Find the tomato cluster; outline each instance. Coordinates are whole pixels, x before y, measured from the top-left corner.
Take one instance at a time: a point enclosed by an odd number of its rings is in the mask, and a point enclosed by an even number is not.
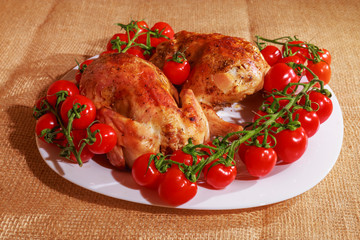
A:
[[[94,103],[88,98],[80,94],[76,84],[70,81],[64,80],[58,80],[49,87],[46,95],[38,100],[35,105],[33,115],[37,120],[35,130],[37,136],[45,142],[57,145],[62,150],[60,155],[80,165],[85,162],[89,161],[95,154],[103,154],[108,152],[113,149],[117,141],[117,136],[115,130],[109,125],[96,122],[96,109]]]
[[[330,69],[331,56],[327,50],[319,48],[311,44],[302,41],[285,38],[286,42],[278,42],[280,38],[275,40],[271,40],[257,37],[258,44],[265,59],[271,67],[264,77],[264,91],[266,98],[259,110],[255,115],[251,127],[254,129],[260,129],[258,133],[254,135],[240,145],[238,153],[240,158],[244,163],[248,171],[252,176],[259,177],[266,176],[278,162],[291,163],[299,159],[304,153],[307,147],[308,139],[316,134],[321,124],[328,119],[332,112],[332,103],[329,97],[330,93],[323,87],[330,81],[330,74],[328,71],[329,76],[324,77],[326,70],[323,70],[324,74],[319,74],[318,69],[319,66],[327,66],[323,69]],[[263,48],[259,40],[283,45],[282,50],[275,46],[269,45]],[[305,73],[309,81],[305,82],[301,81]]]
[[[103,55],[113,53],[125,53],[137,56],[138,57],[147,60],[156,52],[156,47],[163,42],[174,39],[174,31],[168,23],[164,22],[156,22],[150,29],[148,24],[144,21],[132,21],[128,24],[117,23],[126,32],[113,34],[106,46],[106,50],[99,55]],[[190,72],[190,66],[185,56],[182,52],[176,52],[173,56],[167,59],[162,69],[164,73],[170,81],[172,83],[176,85],[182,85],[188,77]],[[93,60],[89,59],[78,65],[78,68],[75,79],[79,82],[83,72],[86,68]]]
[[[213,143],[193,145],[189,139],[189,144],[183,148],[175,151],[169,156],[165,156],[161,154],[149,153],[143,155],[137,158],[134,163],[132,169],[132,176],[136,183],[142,186],[156,190],[161,198],[170,205],[180,205],[192,199],[196,194],[199,180],[213,189],[223,189],[233,182],[237,173],[234,160],[227,158],[226,149],[218,144],[214,145]]]
[[[297,82],[305,74],[309,82],[315,78],[321,80],[325,85],[329,83],[331,76],[331,70],[330,66],[331,62],[331,56],[328,50],[319,48],[313,44],[298,40],[295,36],[294,38],[288,37],[280,38],[272,40],[271,39],[267,39],[257,36],[257,43],[264,58],[271,67],[270,72],[265,79],[264,86],[264,90],[270,92],[274,89],[281,90],[290,82]],[[273,45],[266,45],[266,42],[280,45],[282,46],[281,50]],[[265,42],[258,42],[261,40]]]

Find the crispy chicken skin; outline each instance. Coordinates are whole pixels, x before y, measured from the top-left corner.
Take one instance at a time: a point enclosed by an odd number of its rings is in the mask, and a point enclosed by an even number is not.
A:
[[[116,130],[118,137],[117,145],[108,155],[110,162],[117,167],[123,168],[126,166],[131,167],[135,159],[144,153],[153,152],[169,153],[180,148],[187,143],[188,139],[192,138],[195,144],[202,143],[209,139],[209,126],[201,107],[191,90],[183,88],[179,97],[177,91],[161,71],[156,66],[149,62],[125,53],[126,54],[112,54],[104,55],[92,62],[84,72],[80,82],[80,93],[93,100],[97,109],[97,115],[99,120],[112,126]],[[180,103],[176,102],[180,96]]]
[[[240,38],[226,36],[219,34],[203,34],[181,31],[176,34],[174,40],[168,41],[158,45],[156,52],[150,60],[154,64],[161,69],[165,63],[166,59],[171,57],[176,51],[184,52],[191,66],[191,72],[188,80],[184,83],[183,88],[192,89],[196,97],[202,105],[209,122],[211,135],[224,135],[230,131],[237,130],[242,130],[241,126],[236,125],[225,122],[219,118],[214,110],[218,107],[241,101],[245,97],[254,93],[262,89],[264,77],[269,68],[269,66],[262,56],[255,44],[251,43]]]

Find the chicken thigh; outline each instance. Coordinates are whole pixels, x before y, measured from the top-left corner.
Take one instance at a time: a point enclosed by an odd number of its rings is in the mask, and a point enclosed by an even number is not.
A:
[[[163,68],[165,61],[178,51],[183,52],[189,62],[192,69],[187,81],[184,84],[182,88],[191,89],[194,93],[199,102],[203,105],[203,109],[208,119],[211,131],[211,135],[223,135],[231,131],[242,130],[241,126],[225,122],[218,117],[215,110],[219,107],[241,101],[245,97],[254,93],[262,89],[264,77],[269,68],[269,66],[262,56],[256,45],[240,38],[226,36],[219,34],[203,34],[181,31],[176,34],[174,40],[168,41],[157,46],[156,53],[149,60],[161,69]]]
[[[115,53],[102,56],[91,63],[85,70],[80,82],[80,93],[92,99],[98,111],[97,115],[100,122],[109,124],[116,130],[118,137],[117,146],[108,154],[108,158],[113,165],[122,168],[126,165],[131,168],[135,159],[145,153],[151,152],[155,153],[160,152],[169,153],[178,149],[185,145],[190,137],[196,145],[209,139],[209,126],[201,107],[191,90],[183,88],[178,97],[177,91],[161,71],[153,64],[132,55]],[[177,103],[179,97],[181,103]]]

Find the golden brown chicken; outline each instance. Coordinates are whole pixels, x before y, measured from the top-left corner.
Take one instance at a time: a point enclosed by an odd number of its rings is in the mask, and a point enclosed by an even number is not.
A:
[[[123,168],[126,163],[130,168],[136,158],[145,153],[152,152],[159,152],[168,153],[178,149],[187,143],[188,139],[192,138],[195,144],[202,143],[209,139],[209,129],[207,120],[201,108],[192,91],[184,88],[180,94],[180,104],[176,103],[179,97],[177,91],[161,71],[151,63],[129,54],[108,54],[96,59],[84,72],[80,82],[80,93],[93,100],[98,111],[97,116],[100,121],[111,125],[116,129],[118,136],[117,146],[108,154],[108,158],[113,165]]]
[[[226,36],[219,34],[201,34],[184,31],[176,33],[174,40],[168,41],[157,46],[156,53],[149,60],[161,69],[162,69],[166,59],[170,58],[177,51],[183,52],[188,60],[192,69],[188,80],[184,83],[183,88],[192,89],[196,97],[203,105],[203,109],[208,119],[211,133],[211,135],[224,135],[228,132],[242,130],[241,126],[224,122],[217,116],[215,111],[217,107],[226,105],[241,101],[245,97],[259,91],[263,86],[263,80],[269,66],[262,56],[256,45],[240,38]]]

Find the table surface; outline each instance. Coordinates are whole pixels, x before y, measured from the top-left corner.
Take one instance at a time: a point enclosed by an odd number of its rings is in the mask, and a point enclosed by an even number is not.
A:
[[[20,1],[10,0],[0,2],[0,82],[1,131],[0,160],[0,238],[6,239],[219,239],[357,239],[360,235],[360,210],[359,117],[359,98],[360,76],[358,50],[360,46],[360,2],[355,0],[331,1],[244,1],[223,0],[219,1],[163,1],[46,1],[34,0]],[[310,190],[292,199],[268,206],[246,209],[215,211],[199,211],[164,208],[139,204],[115,199],[91,192],[65,180],[52,171],[42,159],[35,144],[34,129],[35,121],[32,117],[32,107],[36,99],[42,96],[49,85],[74,67],[76,58],[79,62],[103,51],[108,39],[120,29],[114,23],[128,23],[131,19],[138,20],[144,19],[151,25],[158,21],[170,22],[176,32],[185,29],[189,31],[208,33],[216,32],[252,40],[257,35],[273,38],[281,36],[297,36],[329,50],[332,56],[332,77],[330,85],[339,100],[344,120],[344,136],[342,150],[336,164],[324,180]]]

